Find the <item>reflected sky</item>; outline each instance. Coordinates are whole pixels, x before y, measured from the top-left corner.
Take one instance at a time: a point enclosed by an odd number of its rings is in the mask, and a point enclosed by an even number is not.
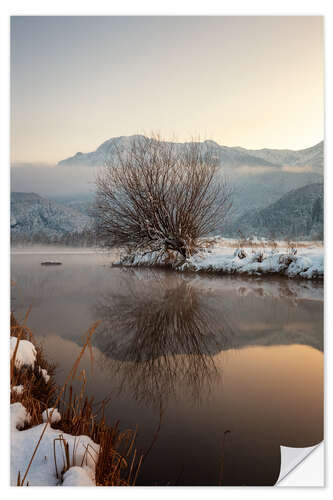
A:
[[[18,317],[22,317],[31,302],[32,308],[28,323],[43,343],[49,358],[58,363],[57,380],[63,382],[82,344],[84,331],[98,318],[102,322],[93,339],[94,366],[92,373],[89,355],[85,356],[81,366],[88,374],[87,391],[97,402],[109,396],[110,400],[106,415],[111,424],[119,419],[123,428],[139,426],[138,446],[141,451],[147,450],[159,426],[158,437],[142,469],[139,484],[217,485],[219,476],[222,450],[224,445],[223,485],[273,485],[279,475],[280,459],[280,445],[301,447],[314,445],[323,438],[323,288],[321,283],[271,278],[267,279],[182,275],[170,272],[134,269],[127,271],[110,267],[110,258],[106,255],[61,254],[63,265],[53,269],[40,266],[43,255],[12,255],[13,307]]]

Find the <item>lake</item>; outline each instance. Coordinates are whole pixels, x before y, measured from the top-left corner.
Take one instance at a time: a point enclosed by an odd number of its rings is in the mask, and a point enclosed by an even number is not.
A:
[[[41,248],[38,252],[15,250],[11,256],[12,307],[18,319],[23,319],[28,307],[32,307],[27,323],[44,347],[49,360],[57,363],[56,381],[63,383],[83,343],[84,334],[97,319],[101,321],[92,339],[94,359],[92,371],[88,352],[80,364],[87,372],[87,393],[98,401],[111,398],[106,414],[110,424],[119,420],[121,429],[138,427],[137,448],[144,451],[153,445],[141,469],[137,485],[218,485],[219,481],[226,485],[272,485],[277,481],[280,469],[280,445],[305,448],[323,440],[323,283],[282,278],[253,278],[188,274],[152,269],[126,269],[110,266],[114,256],[102,253]],[[61,260],[62,266],[40,266],[42,260]]]

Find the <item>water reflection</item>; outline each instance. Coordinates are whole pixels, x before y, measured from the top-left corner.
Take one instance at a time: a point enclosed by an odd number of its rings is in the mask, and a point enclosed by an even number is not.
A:
[[[305,299],[296,300],[293,293],[282,294],[278,300],[267,300],[266,293],[259,283],[247,288],[241,286],[218,295],[203,281],[171,274],[163,274],[149,270],[143,271],[128,270],[122,272],[117,288],[100,295],[94,307],[94,316],[103,321],[95,335],[94,343],[103,353],[104,370],[112,376],[117,375],[120,393],[123,389],[130,390],[136,400],[154,405],[166,402],[169,397],[184,397],[180,388],[186,387],[187,395],[197,404],[208,398],[211,386],[222,376],[221,364],[217,370],[214,356],[222,351],[239,349],[251,346],[265,346],[303,344],[322,350],[323,346],[321,328],[313,328],[313,322],[307,321],[307,315],[316,315],[320,324],[320,311],[315,302],[310,302]],[[312,313],[311,306],[316,306]]]
[[[232,329],[223,315],[221,305],[218,316],[215,301],[209,301],[206,294],[202,294],[189,282],[179,277],[161,278],[151,273],[148,280],[128,280],[126,275],[125,283],[120,293],[111,292],[100,297],[95,307],[95,315],[103,321],[96,334],[94,340],[95,345],[108,357],[109,361],[107,369],[117,373],[121,380],[120,391],[124,385],[131,388],[134,396],[137,400],[149,401],[155,404],[167,399],[170,394],[175,395],[179,386],[186,386],[194,401],[198,401],[199,397],[208,394],[210,386],[222,374],[216,368],[213,355],[223,349],[228,343],[233,334]]]
[[[106,417],[111,424],[118,418],[123,428],[139,426],[139,449],[148,450],[159,424],[160,432],[140,474],[139,485],[164,484],[169,481],[181,485],[216,485],[220,474],[221,446],[225,430],[230,430],[225,445],[223,483],[227,485],[273,485],[280,471],[280,445],[300,447],[311,446],[321,441],[323,433],[323,284],[314,282],[273,278],[195,275],[136,269],[126,272],[122,269],[110,266],[108,260],[95,255],[63,255],[61,269],[42,269],[40,255],[16,255],[12,260],[12,278],[17,283],[13,290],[17,318],[23,319],[28,305],[33,304],[28,324],[43,344],[48,357],[58,364],[57,381],[61,386],[79,351],[80,340],[87,326],[102,318],[102,328],[96,332],[94,354],[96,363],[87,383],[87,394],[97,401],[111,397],[111,404],[106,410]],[[82,367],[90,374],[89,353],[82,361]],[[161,404],[164,411],[161,426],[158,411]]]

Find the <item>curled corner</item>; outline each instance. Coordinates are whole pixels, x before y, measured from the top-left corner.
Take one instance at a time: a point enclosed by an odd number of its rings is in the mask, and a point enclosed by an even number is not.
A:
[[[313,446],[303,448],[280,446],[281,462],[280,473],[276,483],[277,484],[281,481],[294,469],[310,454],[322,443],[319,443]]]

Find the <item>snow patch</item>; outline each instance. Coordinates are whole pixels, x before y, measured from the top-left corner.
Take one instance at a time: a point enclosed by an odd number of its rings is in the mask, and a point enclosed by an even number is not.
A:
[[[42,369],[39,365],[38,369],[39,367],[39,373],[41,373],[43,378],[44,378],[45,383],[49,383],[48,382],[50,379],[50,375],[49,377],[48,373],[46,369]]]
[[[24,365],[27,366],[31,366],[33,369],[37,356],[37,352],[35,347],[30,341],[26,340],[19,340],[18,347],[16,352],[15,363],[15,367],[19,368]],[[16,346],[18,340],[17,337],[11,336],[10,339],[10,356],[12,359]]]
[[[57,477],[54,456],[55,452],[58,474],[64,469],[65,464],[63,443],[59,439],[60,435],[68,443],[70,456],[72,461],[74,448],[74,462],[67,477],[66,485],[87,485],[89,479],[94,485],[95,464],[98,458],[99,446],[87,436],[73,436],[53,429],[48,424],[33,461],[25,482],[28,481],[30,486],[52,486],[61,485],[62,479]],[[30,416],[24,406],[20,403],[13,403],[11,407],[11,485],[16,485],[19,470],[22,479],[45,425],[41,424],[25,430],[21,430],[25,424],[30,422]],[[77,471],[82,467],[83,471]]]
[[[64,474],[62,486],[95,486],[94,476],[89,468],[75,466],[68,469],[68,471]]]
[[[46,410],[44,410],[42,414],[43,422],[47,422],[50,415],[50,423],[56,423],[60,421],[61,419],[61,415],[57,408],[53,409],[54,408],[49,408]],[[53,413],[52,414],[52,409],[53,411]]]
[[[26,423],[29,424],[31,419],[30,415],[22,404],[18,402],[11,404],[11,430],[12,432],[17,430],[18,429],[22,429]]]
[[[251,247],[237,248],[233,250],[229,240],[224,240],[230,245],[226,245],[222,238],[216,238],[215,244],[205,248],[185,261],[172,264],[176,271],[213,272],[228,274],[245,274],[249,275],[278,274],[293,278],[297,277],[308,279],[323,278],[324,272],[324,253],[322,247],[309,246],[304,248],[293,248],[289,253],[281,244],[276,248],[251,249]],[[162,265],[166,264],[166,256],[154,253],[124,255],[117,264],[130,267]]]
[[[22,385],[17,385],[19,386],[14,386],[10,389],[20,395],[22,394],[24,390],[24,386]]]

